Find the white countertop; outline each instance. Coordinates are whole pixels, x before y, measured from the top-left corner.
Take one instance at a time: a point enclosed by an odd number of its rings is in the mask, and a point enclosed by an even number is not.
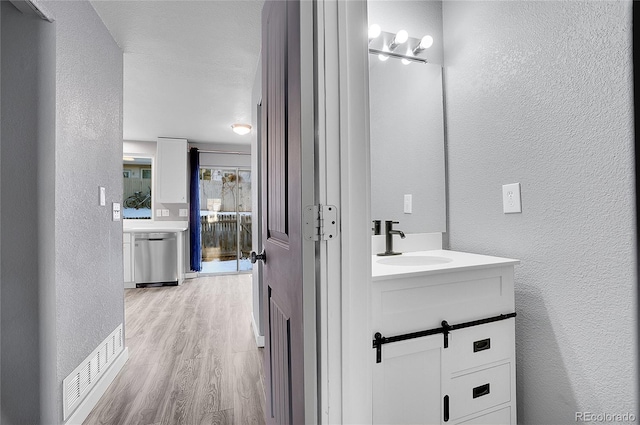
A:
[[[520,264],[519,260],[454,251],[446,250],[432,250],[430,251],[407,252],[398,257],[417,257],[424,256],[444,258],[450,260],[449,262],[430,265],[387,265],[379,263],[379,260],[393,258],[374,255],[372,257],[372,280],[376,281],[417,276],[435,274],[446,272],[467,270],[499,266],[512,265]]]
[[[123,232],[165,232],[179,232],[187,230],[188,226],[188,221],[163,221],[141,220],[123,220]]]

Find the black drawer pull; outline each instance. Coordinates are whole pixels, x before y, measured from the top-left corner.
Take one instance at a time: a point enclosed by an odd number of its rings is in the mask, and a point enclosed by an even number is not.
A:
[[[443,421],[446,422],[449,420],[449,396],[447,395],[444,396],[443,405],[443,411],[444,409],[443,416]]]
[[[491,347],[491,342],[490,338],[489,338],[473,342],[473,349],[474,353],[477,352],[490,349]]]
[[[490,384],[488,383],[483,385],[473,388],[473,399],[483,396],[488,395],[490,392]]]

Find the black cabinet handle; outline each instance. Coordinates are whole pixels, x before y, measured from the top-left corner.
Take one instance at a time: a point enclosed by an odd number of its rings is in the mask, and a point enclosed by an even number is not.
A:
[[[473,353],[477,352],[487,350],[491,348],[491,342],[490,338],[489,338],[473,342]]]
[[[449,396],[447,395],[445,395],[443,401],[443,411],[444,409],[443,416],[443,421],[446,422],[449,420]]]
[[[483,396],[488,395],[490,392],[490,384],[488,383],[483,385],[473,388],[473,399]]]

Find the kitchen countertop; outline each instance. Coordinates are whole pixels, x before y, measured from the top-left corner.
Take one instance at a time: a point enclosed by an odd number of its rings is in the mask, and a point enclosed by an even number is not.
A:
[[[407,252],[398,257],[436,257],[446,259],[450,261],[438,264],[424,265],[393,265],[381,264],[379,260],[392,258],[394,257],[383,257],[375,255],[372,256],[372,280],[377,281],[443,273],[448,272],[468,270],[499,266],[512,265],[520,264],[519,260],[454,251],[446,250],[432,250],[430,251]]]
[[[188,229],[188,221],[162,221],[140,220],[123,220],[123,232],[180,232]]]

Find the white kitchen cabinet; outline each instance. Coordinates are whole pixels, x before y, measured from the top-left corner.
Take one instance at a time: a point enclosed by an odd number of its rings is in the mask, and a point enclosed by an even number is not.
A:
[[[135,287],[134,279],[133,274],[133,259],[132,242],[131,233],[124,232],[123,235],[123,260],[124,282],[124,288],[131,288]]]
[[[181,139],[157,138],[157,146],[156,165],[155,169],[156,175],[156,188],[155,201],[159,203],[187,203],[187,139]]]
[[[372,331],[381,333],[383,338],[399,338],[394,342],[387,342],[372,350],[373,424],[516,424],[515,349],[515,318],[511,316],[515,309],[513,274],[513,265],[518,261],[506,259],[502,263],[494,259],[493,264],[481,264],[482,257],[472,266],[465,265],[464,256],[450,256],[462,266],[456,267],[452,260],[447,270],[432,269],[422,274],[415,269],[404,275],[374,276],[372,290]],[[454,328],[447,333],[442,332],[444,320]],[[430,335],[414,337],[416,332],[437,332]]]

